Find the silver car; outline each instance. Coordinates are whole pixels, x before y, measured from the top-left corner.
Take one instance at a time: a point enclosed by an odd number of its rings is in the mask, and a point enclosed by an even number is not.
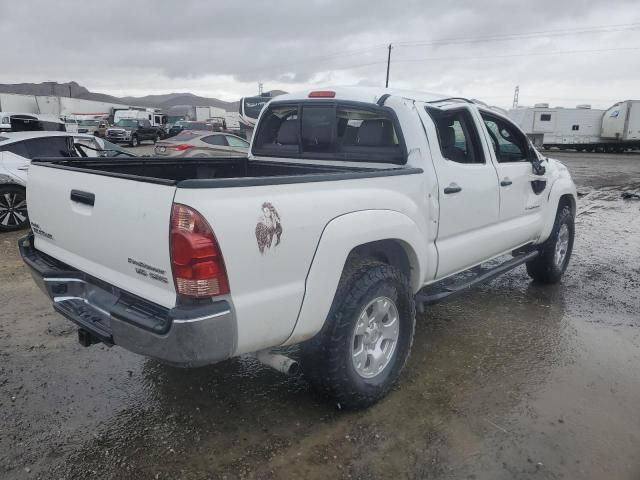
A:
[[[231,134],[219,132],[193,131],[184,131],[175,136],[163,141],[157,142],[155,148],[155,155],[160,156],[183,157],[216,157],[245,156],[248,154],[249,144],[246,140]]]

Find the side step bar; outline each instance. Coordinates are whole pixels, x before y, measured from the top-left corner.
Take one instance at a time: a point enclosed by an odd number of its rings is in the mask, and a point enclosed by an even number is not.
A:
[[[457,275],[468,274],[458,282],[452,281],[447,282],[447,280],[425,287],[416,294],[415,298],[418,308],[445,300],[456,296],[481,283],[489,281],[533,259],[540,253],[536,250],[518,255],[509,260],[494,267],[486,268],[477,268]],[[468,273],[477,269],[477,272],[470,279]],[[451,280],[455,279],[455,275]]]

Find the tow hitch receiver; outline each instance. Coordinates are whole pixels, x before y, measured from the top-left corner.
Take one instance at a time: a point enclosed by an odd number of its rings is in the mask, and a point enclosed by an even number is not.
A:
[[[78,329],[78,340],[81,345],[85,347],[88,347],[94,344],[100,343],[100,340],[93,335],[88,331],[82,328]]]

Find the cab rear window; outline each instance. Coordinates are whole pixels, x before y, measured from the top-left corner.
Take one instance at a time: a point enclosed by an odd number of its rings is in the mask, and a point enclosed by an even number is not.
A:
[[[315,100],[296,103],[282,103],[272,102],[262,116],[257,130],[252,153],[257,156],[272,156],[296,158],[405,164],[406,160],[406,150],[396,117],[390,109],[373,105],[351,102],[321,101]]]

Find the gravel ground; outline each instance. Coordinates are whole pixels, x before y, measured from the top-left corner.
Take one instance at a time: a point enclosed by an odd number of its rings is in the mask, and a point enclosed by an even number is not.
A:
[[[79,346],[73,325],[53,312],[49,302],[35,286],[19,259],[15,244],[21,233],[0,236],[0,478],[85,479],[287,479],[292,478],[513,479],[640,479],[640,225],[640,201],[620,199],[622,191],[640,191],[640,155],[549,153],[569,166],[581,192],[574,257],[562,284],[550,287],[533,285],[522,267],[451,302],[432,307],[418,319],[414,349],[400,384],[386,399],[367,411],[347,414],[317,396],[299,378],[287,378],[243,358],[200,369],[178,370],[115,348]]]

